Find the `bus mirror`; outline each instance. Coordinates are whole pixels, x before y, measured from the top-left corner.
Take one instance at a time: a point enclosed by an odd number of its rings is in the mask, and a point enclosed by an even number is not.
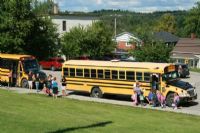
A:
[[[169,87],[168,83],[167,85],[166,83],[166,87]]]

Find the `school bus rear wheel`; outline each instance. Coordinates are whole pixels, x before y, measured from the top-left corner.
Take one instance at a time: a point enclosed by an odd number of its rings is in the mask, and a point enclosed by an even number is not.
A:
[[[101,89],[98,87],[94,87],[91,92],[91,97],[100,98],[104,97],[103,96]]]

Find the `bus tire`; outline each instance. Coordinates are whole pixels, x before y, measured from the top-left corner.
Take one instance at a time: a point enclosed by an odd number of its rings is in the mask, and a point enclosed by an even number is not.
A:
[[[21,83],[21,87],[24,88],[28,88],[28,80],[24,78],[25,79],[22,79]]]
[[[55,71],[55,67],[53,66],[51,66],[51,70],[54,71]]]
[[[100,98],[104,97],[103,96],[101,89],[98,87],[94,87],[91,92],[91,97]]]
[[[166,99],[166,103],[168,107],[172,107],[172,106],[174,99],[174,94],[175,93],[171,92],[167,95]]]

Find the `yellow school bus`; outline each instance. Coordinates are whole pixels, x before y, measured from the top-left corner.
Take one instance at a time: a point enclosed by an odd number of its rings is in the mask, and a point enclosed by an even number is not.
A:
[[[64,63],[62,67],[62,77],[66,79],[67,86],[66,87],[67,90],[77,91],[81,91],[90,93],[92,97],[101,97],[105,94],[113,94],[132,95],[133,91],[133,86],[137,80],[139,81],[143,92],[144,92],[144,96],[148,96],[149,92],[152,87],[152,82],[156,81],[157,85],[156,86],[166,97],[167,104],[170,106],[172,105],[174,93],[178,93],[182,101],[187,101],[196,99],[197,95],[194,88],[188,83],[179,80],[178,74],[173,64],[165,63],[158,63],[136,62],[131,62],[109,61],[102,61],[80,60],[69,60]]]
[[[46,78],[46,74],[40,71],[39,70],[39,66],[37,61],[36,58],[30,55],[26,55],[10,54],[6,54],[0,53],[0,82],[1,84],[5,84],[9,83],[9,76],[7,75],[11,74],[12,75],[10,79],[12,81],[10,81],[13,86],[17,86],[25,88],[29,87],[28,86],[28,75],[29,71],[32,71],[34,73],[39,73],[40,79],[42,80]]]

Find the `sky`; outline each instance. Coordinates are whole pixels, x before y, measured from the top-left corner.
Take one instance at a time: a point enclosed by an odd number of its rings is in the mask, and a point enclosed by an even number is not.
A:
[[[178,10],[186,10],[190,9],[194,6],[197,1],[200,1],[200,0],[54,0],[54,2],[58,3],[59,7],[60,10],[63,11],[67,10],[68,11],[79,11],[88,12],[96,10],[107,9],[112,9],[117,10],[115,9],[128,10],[138,12],[151,12],[155,11]]]

